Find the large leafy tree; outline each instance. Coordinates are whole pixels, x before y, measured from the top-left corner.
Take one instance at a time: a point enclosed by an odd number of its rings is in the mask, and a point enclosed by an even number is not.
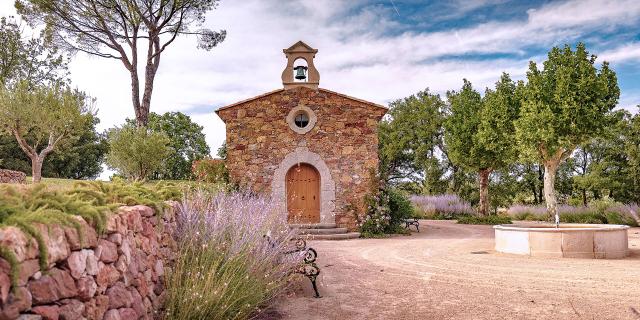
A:
[[[428,193],[440,191],[441,180],[443,173],[438,156],[438,148],[441,144],[443,113],[445,105],[439,95],[431,93],[426,89],[406,98],[394,101],[390,105],[389,117],[380,123],[379,138],[379,144],[382,173],[383,178],[390,183],[408,179],[417,180],[422,180],[424,191]]]
[[[33,25],[44,24],[45,30],[55,44],[66,49],[83,52],[100,57],[119,60],[130,74],[131,82],[132,102],[138,126],[147,125],[155,77],[160,65],[162,53],[181,35],[197,35],[200,41],[198,47],[209,50],[225,39],[226,31],[215,32],[211,30],[193,27],[202,25],[205,21],[207,13],[217,7],[219,0],[54,0],[16,0],[15,6],[20,14]],[[144,76],[141,98],[140,72],[141,67]],[[144,57],[138,58],[140,52],[144,52]]]
[[[554,47],[549,53],[541,71],[535,62],[530,62],[527,78],[528,82],[524,91],[520,118],[516,122],[516,134],[522,155],[539,161],[545,167],[544,182],[544,193],[548,214],[559,220],[555,187],[556,174],[561,163],[571,156],[577,147],[592,138],[601,134],[609,123],[609,113],[616,106],[619,96],[619,90],[615,73],[609,67],[608,62],[603,62],[600,69],[595,67],[596,56],[590,54],[581,42],[574,51],[568,44],[562,48]]]
[[[23,152],[28,156],[31,161],[33,183],[41,180],[42,167],[45,157],[62,144],[74,139],[87,121],[91,121],[92,117],[88,109],[85,95],[71,89],[57,85],[52,87],[40,86],[35,86],[27,82],[21,82],[10,88],[0,87],[0,127],[4,132],[14,136]],[[33,140],[27,141],[26,136],[31,136]]]
[[[515,155],[515,151],[513,147],[515,143],[513,121],[517,118],[520,103],[516,93],[516,85],[505,72],[497,83],[495,90],[487,89],[484,97],[474,90],[471,83],[465,79],[462,89],[458,92],[452,91],[447,93],[449,104],[449,114],[444,124],[445,128],[444,138],[448,150],[448,154],[452,161],[468,169],[478,172],[479,194],[479,213],[485,216],[488,212],[489,204],[489,181],[490,175],[494,170],[503,168],[513,162]]]
[[[153,173],[153,178],[158,179],[180,180],[192,178],[192,165],[194,161],[203,159],[210,156],[210,149],[206,142],[205,136],[202,131],[203,127],[192,121],[190,117],[180,112],[168,112],[161,115],[151,112],[149,119],[148,128],[153,131],[160,132],[166,135],[169,139],[169,144],[170,152],[163,166]],[[130,119],[128,125],[134,124]]]

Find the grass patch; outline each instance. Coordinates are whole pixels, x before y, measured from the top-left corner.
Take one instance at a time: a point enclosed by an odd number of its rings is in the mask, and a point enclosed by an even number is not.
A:
[[[585,212],[571,213],[560,213],[560,222],[563,223],[597,224],[610,224],[627,225],[633,227],[638,227],[638,222],[633,217],[614,211],[606,211],[602,212],[590,211]],[[554,220],[546,215],[535,214],[533,213],[523,212],[525,213],[519,213],[514,216],[514,220],[535,221],[544,221],[551,222]]]
[[[509,216],[497,215],[489,215],[487,216],[465,216],[458,219],[457,223],[460,224],[488,225],[510,224],[513,222]]]

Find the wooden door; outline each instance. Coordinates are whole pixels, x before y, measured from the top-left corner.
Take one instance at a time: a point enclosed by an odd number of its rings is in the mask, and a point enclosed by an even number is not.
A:
[[[289,223],[320,223],[320,176],[318,171],[311,165],[301,163],[291,168],[288,172],[286,178],[286,191],[287,197],[288,219]]]

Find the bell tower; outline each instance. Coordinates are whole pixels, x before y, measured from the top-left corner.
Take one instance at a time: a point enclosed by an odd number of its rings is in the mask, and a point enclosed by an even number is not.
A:
[[[287,49],[283,50],[287,59],[287,65],[282,74],[282,80],[285,89],[289,89],[299,87],[301,86],[317,90],[320,78],[319,73],[315,67],[313,60],[318,50],[313,48],[301,41],[299,41]]]

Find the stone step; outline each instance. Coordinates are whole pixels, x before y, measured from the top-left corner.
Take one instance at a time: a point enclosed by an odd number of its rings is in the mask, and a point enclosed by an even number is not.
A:
[[[302,228],[304,229],[298,229],[298,234],[301,235],[310,235],[331,234],[343,234],[348,233],[348,229],[346,228],[342,228],[310,229],[306,229]]]
[[[336,228],[336,224],[334,223],[319,223],[315,224],[290,224],[288,225],[292,228],[305,229],[331,229]]]
[[[360,237],[360,233],[356,232],[352,232],[348,233],[334,234],[329,234],[301,235],[298,237],[307,240],[340,240],[355,239]]]

